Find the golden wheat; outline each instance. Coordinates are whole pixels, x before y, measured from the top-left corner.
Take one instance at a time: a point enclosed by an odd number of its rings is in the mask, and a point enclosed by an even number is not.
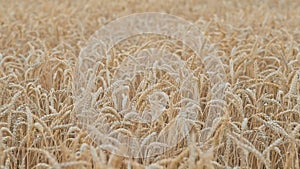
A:
[[[300,153],[300,34],[300,4],[297,0],[231,1],[184,0],[174,1],[143,0],[113,1],[104,0],[44,1],[25,0],[21,1],[0,0],[0,168],[93,168],[97,169],[108,168],[152,169],[173,168],[274,168],[299,169]],[[166,12],[182,17],[193,22],[205,37],[199,56],[183,43],[168,37],[153,35],[146,36],[142,35],[129,38],[112,47],[110,57],[97,60],[93,56],[79,60],[80,52],[94,32],[114,19],[134,13],[140,13],[148,11]],[[126,154],[131,144],[124,146],[128,137],[140,137],[140,150],[135,152],[145,158],[122,157],[116,154]],[[149,57],[152,53],[147,48],[156,48],[161,51],[167,51],[172,56],[158,59],[162,54],[149,59],[135,57],[144,54]],[[206,70],[225,71],[225,77],[214,77]],[[85,79],[92,79],[88,82],[80,78],[77,71],[88,69]],[[187,129],[190,134],[179,141],[174,141]],[[79,89],[84,85],[95,86],[86,90]],[[225,81],[226,85],[220,86],[211,83]],[[131,120],[140,118],[146,119],[141,123]],[[205,55],[214,50],[213,56],[204,58]],[[217,99],[222,91],[225,97],[221,99]],[[222,63],[221,67],[213,67],[218,63]],[[76,100],[78,95],[84,96],[80,100]],[[212,48],[204,49],[210,43]],[[85,124],[92,119],[92,124]],[[75,110],[82,112],[79,116]],[[173,127],[178,130],[167,130]],[[78,63],[84,67],[76,67]]]

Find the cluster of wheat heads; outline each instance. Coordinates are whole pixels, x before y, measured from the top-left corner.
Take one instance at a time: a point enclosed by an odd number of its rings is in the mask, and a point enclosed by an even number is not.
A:
[[[135,2],[75,1],[66,2],[50,1],[18,1],[0,0],[0,168],[171,168],[299,168],[300,148],[300,97],[300,59],[299,2],[290,0],[277,2],[272,0],[251,2],[227,1],[217,3],[202,1],[177,2],[173,7],[171,3],[152,1]],[[196,67],[187,59],[187,63],[194,72],[197,79],[199,96],[202,103],[194,109],[199,114],[197,120],[193,122],[189,137],[178,144],[172,149],[161,155],[143,159],[134,159],[118,156],[108,151],[106,145],[99,145],[77,121],[74,110],[73,85],[75,79],[73,73],[80,49],[91,35],[103,25],[115,18],[136,12],[162,11],[181,16],[195,22],[207,37],[218,49],[218,57],[223,61],[229,85],[225,95],[224,115],[214,121],[208,140],[201,142],[201,137],[210,101],[211,91],[209,77],[203,70],[196,68],[203,66],[199,60]],[[178,97],[172,97],[174,103],[173,110],[166,113],[154,123],[148,126],[119,125],[113,122],[123,117],[119,110],[127,103],[118,101],[118,89],[132,97],[134,92],[108,85],[116,95],[104,100],[100,89],[95,97],[95,104],[104,107],[103,112],[104,125],[112,122],[111,127],[116,130],[112,135],[122,132],[126,134],[148,134],[158,130],[168,123],[164,119],[173,118],[176,114],[176,104]],[[152,109],[143,99],[151,89],[146,85],[153,80],[163,92],[176,91],[176,82],[162,70],[155,73],[150,71],[138,80],[146,82],[135,91],[142,91],[137,109],[142,110]],[[134,45],[123,52],[121,44],[115,48],[116,54],[122,56],[129,52],[134,52]],[[164,46],[177,51],[176,43],[169,44],[165,42]],[[108,78],[99,79],[99,84],[104,86]],[[163,93],[155,93],[168,100]],[[115,67],[110,67],[108,71],[113,71]],[[145,137],[146,142],[151,137]],[[143,42],[149,42],[149,38]],[[152,40],[157,40],[154,36]]]

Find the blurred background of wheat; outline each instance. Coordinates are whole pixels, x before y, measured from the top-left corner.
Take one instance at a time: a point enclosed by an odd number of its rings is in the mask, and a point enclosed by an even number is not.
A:
[[[300,155],[300,2],[296,0],[277,1],[273,0],[255,1],[176,1],[158,1],[154,0],[142,1],[100,1],[92,0],[56,1],[28,0],[20,1],[0,0],[0,168],[172,168],[295,168],[299,169]],[[192,21],[201,28],[206,37],[222,51],[219,55],[224,64],[231,89],[226,92],[226,113],[214,124],[211,139],[204,145],[198,145],[196,139],[182,145],[180,149],[174,149],[172,153],[163,155],[158,158],[134,160],[116,156],[98,147],[81,127],[76,122],[72,93],[73,83],[76,79],[72,75],[80,50],[94,32],[113,19],[136,12],[157,11],[170,13]],[[201,118],[191,132],[197,136],[197,131],[203,128]]]

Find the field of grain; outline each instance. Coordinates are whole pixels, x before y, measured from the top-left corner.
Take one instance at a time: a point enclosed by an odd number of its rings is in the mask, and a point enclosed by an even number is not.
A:
[[[115,169],[122,168],[135,169],[189,168],[193,169],[232,168],[299,169],[300,159],[300,2],[296,0],[256,0],[250,1],[228,0],[177,0],[140,0],[117,1],[101,0],[46,1],[40,0],[0,0],[0,169],[21,168],[52,168],[56,169],[75,168]],[[160,36],[134,37],[115,46],[111,51],[120,58],[95,70],[100,79],[95,89],[89,91],[91,97],[78,99],[76,93],[76,85],[82,83],[76,72],[79,54],[95,31],[108,24],[113,20],[131,14],[144,12],[162,12],[181,17],[194,23],[201,31],[210,44],[215,47],[215,55],[221,62],[225,76],[221,79],[227,84],[222,88],[223,100],[214,100],[216,89],[211,84],[212,79],[204,69],[205,64],[195,57],[193,51],[181,49],[182,45]],[[172,77],[167,68],[160,71],[143,71],[125,86],[124,81],[119,81],[121,76],[109,74],[117,70],[126,56],[139,50],[134,45],[139,47],[146,44],[155,47],[165,47],[172,52],[177,51],[184,61],[184,65],[192,72],[196,85],[187,84],[186,89],[182,91],[178,81]],[[162,153],[154,155],[149,154],[151,147],[138,158],[120,155],[108,150],[116,148],[115,152],[125,152],[124,147],[117,147],[103,142],[102,138],[108,138],[120,134],[142,138],[142,143],[152,145],[151,137],[156,133],[160,133],[179,114],[183,104],[183,94],[198,98],[198,102],[184,110],[189,113],[196,114],[196,119],[188,120],[190,128],[187,136]],[[123,108],[134,102],[137,113],[147,110],[154,112],[161,108],[159,104],[167,104],[163,108],[163,114],[151,123],[139,124],[125,119],[126,112]],[[101,134],[106,129],[106,134],[92,135],[77,113],[85,111],[88,123],[94,121],[90,115],[98,115],[95,121],[100,123],[97,128]],[[134,70],[124,64],[120,72],[130,73]],[[136,59],[132,64],[143,65],[143,60]],[[214,109],[220,116],[212,116],[210,109]],[[159,102],[155,99],[159,96],[166,99]],[[188,77],[181,76],[183,81],[189,81]],[[116,88],[112,81],[120,83]],[[176,133],[170,134],[170,140]],[[166,145],[155,145],[162,148]],[[127,102],[121,100],[126,98]]]

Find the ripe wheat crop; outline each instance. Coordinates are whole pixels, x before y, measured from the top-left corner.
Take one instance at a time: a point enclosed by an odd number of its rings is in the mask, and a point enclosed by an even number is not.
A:
[[[0,169],[21,168],[39,169],[46,168],[64,169],[71,168],[93,168],[97,169],[118,168],[138,169],[189,168],[195,169],[220,168],[271,168],[300,169],[300,2],[296,0],[256,0],[252,1],[182,0],[174,1],[144,0],[112,1],[106,0],[40,1],[26,0],[22,1],[0,0]],[[215,56],[221,61],[225,76],[221,79],[227,83],[219,88],[211,85],[211,76],[204,70],[205,64],[189,47],[168,37],[153,35],[146,36],[140,35],[122,41],[111,49],[111,58],[100,62],[86,61],[94,63],[88,73],[96,75],[94,87],[78,103],[75,90],[78,79],[75,72],[79,54],[91,35],[101,27],[122,16],[151,11],[162,12],[179,16],[194,23],[216,51]],[[139,151],[133,151],[144,158],[133,158],[119,155],[111,152],[129,152],[128,147],[122,145],[130,137],[142,138]],[[139,54],[148,55],[146,48],[157,48],[173,54],[169,57],[144,59],[135,56]],[[189,135],[176,143],[173,138],[187,131]],[[216,100],[216,93],[222,89],[225,100]],[[95,125],[93,129],[83,126],[92,120]],[[143,124],[129,119],[137,119],[144,118]],[[220,116],[213,116],[215,111]],[[169,145],[160,143],[168,141]],[[74,110],[80,110],[80,115]],[[209,61],[213,66],[214,60]],[[151,61],[152,68],[148,69]],[[167,149],[170,144],[173,148]],[[81,83],[93,83],[85,81]]]

